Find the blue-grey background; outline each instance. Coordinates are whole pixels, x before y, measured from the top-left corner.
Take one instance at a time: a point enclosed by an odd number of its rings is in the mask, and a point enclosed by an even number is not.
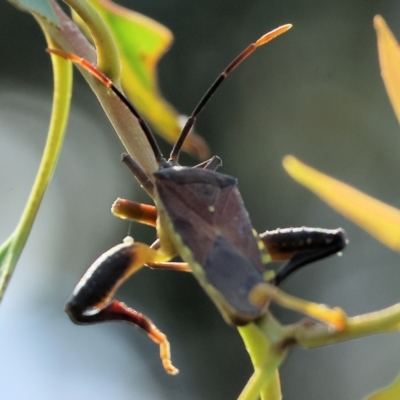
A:
[[[255,53],[228,79],[198,119],[197,130],[224,161],[223,172],[236,176],[256,230],[293,226],[343,227],[352,241],[342,256],[318,263],[295,275],[283,287],[295,296],[344,308],[350,316],[379,309],[400,301],[400,255],[391,251],[333,211],[286,175],[281,165],[282,156],[290,154],[393,205],[400,207],[399,167],[400,130],[381,81],[372,19],[380,13],[400,39],[400,3],[394,0],[368,1],[257,0],[247,1],[192,0],[140,1],[124,3],[168,26],[175,34],[175,44],[160,63],[159,78],[162,94],[182,112],[188,114],[217,75],[239,51],[262,34],[286,22],[295,25],[292,30]],[[226,324],[191,275],[143,270],[123,286],[117,296],[147,315],[170,337],[173,362],[181,371],[177,377],[168,376],[161,367],[157,347],[138,330],[123,324],[108,324],[86,327],[74,326],[63,312],[63,305],[84,271],[99,254],[122,240],[128,231],[128,223],[114,218],[108,210],[116,196],[150,202],[118,159],[123,149],[93,95],[76,72],[72,114],[60,160],[28,242],[0,309],[0,399],[56,399],[235,399],[251,374],[251,365],[238,333]],[[32,17],[2,1],[0,5],[0,242],[8,236],[17,223],[32,184],[44,144],[50,112],[53,78],[43,36]],[[316,350],[293,349],[281,370],[284,399],[354,400],[391,381],[400,371],[400,335],[371,337]],[[136,240],[152,243],[154,230],[133,224],[130,231]],[[286,323],[299,317],[283,309],[276,313]],[[191,157],[181,157],[185,163],[197,163]]]

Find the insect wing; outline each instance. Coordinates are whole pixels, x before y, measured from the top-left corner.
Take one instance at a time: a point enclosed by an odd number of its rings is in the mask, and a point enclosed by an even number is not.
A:
[[[262,255],[250,221],[237,187],[236,179],[226,175],[207,170],[183,168],[168,168],[154,173],[157,190],[173,229],[171,238],[183,259],[190,264],[195,275],[221,311],[227,320],[236,325],[241,325],[249,322],[260,316],[262,310],[248,301],[248,295],[252,288],[263,280],[264,265],[262,261]]]

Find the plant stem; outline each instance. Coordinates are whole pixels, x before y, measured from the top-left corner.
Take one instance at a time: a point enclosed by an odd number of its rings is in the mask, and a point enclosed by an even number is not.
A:
[[[364,336],[381,333],[389,333],[398,331],[400,328],[400,305],[399,303],[382,310],[348,318],[345,330],[336,330],[324,325],[316,325],[312,326],[306,325],[301,326],[287,327],[288,333],[284,340],[291,338],[296,343],[307,348],[314,348],[341,342]]]
[[[43,197],[54,171],[60,152],[66,128],[70,105],[70,101],[72,88],[72,67],[71,63],[56,56],[51,57],[53,67],[54,81],[54,92],[51,119],[49,127],[47,139],[39,168],[30,194],[26,205],[19,222],[16,228],[12,234],[2,246],[0,252],[4,256],[0,262],[0,302],[3,297],[9,281],[15,268],[17,262],[25,245],[32,227]],[[47,34],[44,26],[38,17],[37,19],[45,34],[47,42],[50,47],[55,47],[56,45]]]
[[[93,39],[93,41],[96,47],[97,61],[97,68],[103,72],[108,77],[112,80],[115,85],[120,86],[120,75],[121,69],[119,53],[113,37],[110,32],[106,23],[89,1],[69,0],[62,0],[71,7],[86,25]]]
[[[238,328],[247,349],[254,367],[254,372],[237,400],[256,400],[261,396],[261,400],[281,400],[281,395],[280,384],[278,368],[284,359],[286,352],[281,350],[273,344],[275,337],[281,337],[282,333],[282,327],[270,315],[266,315],[258,324],[254,323]]]

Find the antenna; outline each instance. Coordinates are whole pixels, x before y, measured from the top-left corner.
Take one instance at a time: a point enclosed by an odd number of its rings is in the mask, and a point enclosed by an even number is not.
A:
[[[46,49],[47,52],[60,56],[84,68],[107,87],[111,89],[115,94],[126,106],[136,118],[151,147],[157,162],[160,165],[164,158],[159,147],[149,126],[136,108],[127,98],[120,89],[118,89],[110,79],[87,60],[76,55],[75,54],[66,52],[59,49]]]
[[[214,82],[202,98],[186,122],[171,152],[169,161],[178,162],[179,155],[184,142],[195,122],[197,117],[212,96],[216,90],[229,74],[243,61],[259,47],[263,45],[290,29],[293,25],[287,24],[273,30],[270,32],[265,34],[255,42],[251,44],[235,58]]]

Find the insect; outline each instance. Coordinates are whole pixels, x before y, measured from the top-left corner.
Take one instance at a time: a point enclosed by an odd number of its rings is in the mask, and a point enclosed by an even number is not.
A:
[[[168,160],[163,157],[151,131],[136,109],[108,77],[87,61],[75,55],[54,49],[48,51],[70,60],[86,69],[111,90],[136,117],[148,141],[159,167],[156,172],[149,174],[129,154],[124,154],[122,160],[154,201],[155,207],[118,198],[111,209],[116,216],[154,226],[157,231],[157,240],[150,246],[134,241],[129,237],[100,256],[83,276],[66,305],[66,311],[76,324],[91,324],[109,321],[126,321],[138,326],[159,346],[162,363],[168,373],[175,374],[179,371],[171,363],[169,342],[166,337],[148,318],[114,298],[117,289],[125,280],[144,266],[153,268],[192,272],[228,323],[239,326],[253,322],[265,314],[269,301],[258,289],[264,285],[278,285],[291,274],[302,266],[341,251],[346,246],[346,237],[343,229],[329,230],[306,228],[279,229],[258,234],[253,228],[237,187],[236,178],[215,171],[221,164],[221,160],[216,156],[194,167],[183,167],[178,162],[180,150],[198,115],[223,80],[245,59],[260,46],[288,30],[292,25],[284,25],[266,34],[249,46],[234,59],[211,86],[190,116],[173,148]],[[272,260],[287,260],[285,264],[269,279],[266,265]],[[180,256],[183,262],[170,262],[175,256]]]

